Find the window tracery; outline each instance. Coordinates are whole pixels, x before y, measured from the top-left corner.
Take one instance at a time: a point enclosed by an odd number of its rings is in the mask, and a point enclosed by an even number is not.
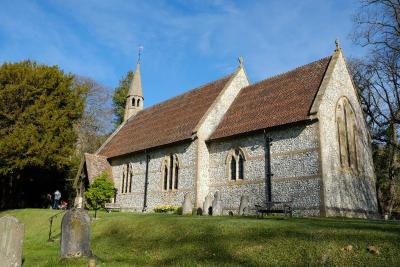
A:
[[[349,101],[346,97],[341,97],[337,103],[336,108],[336,119],[338,135],[339,156],[340,162],[341,167],[347,169],[357,172],[358,170],[357,145],[357,128],[355,114],[353,109]]]
[[[242,149],[238,148],[234,149],[233,149],[228,153],[227,162],[228,167],[229,165],[228,175],[230,180],[243,180],[245,175],[244,169],[245,167],[245,161],[246,159]]]

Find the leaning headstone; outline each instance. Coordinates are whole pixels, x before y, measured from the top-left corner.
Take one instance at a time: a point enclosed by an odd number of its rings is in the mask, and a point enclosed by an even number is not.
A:
[[[192,203],[191,198],[189,193],[187,193],[186,195],[185,193],[184,200],[182,206],[182,215],[186,215],[190,214],[191,216],[192,212]]]
[[[211,215],[212,205],[213,199],[212,194],[211,196],[210,194],[205,197],[205,200],[203,204],[203,212],[204,216],[206,214]]]
[[[249,201],[248,196],[243,195],[242,197],[241,195],[239,210],[239,215],[243,216],[247,216],[249,211]]]
[[[219,191],[217,191],[214,196],[214,199],[212,203],[212,215],[215,216],[221,216],[223,211],[223,207],[221,199],[221,195]]]
[[[61,229],[61,258],[67,258],[87,256],[89,257],[92,256],[89,243],[90,237],[90,218],[86,210],[82,209],[74,209],[67,211],[62,220]]]
[[[7,266],[14,267],[21,266],[22,262],[22,255],[24,232],[24,226],[16,217],[6,215],[6,216],[0,218],[0,266]]]

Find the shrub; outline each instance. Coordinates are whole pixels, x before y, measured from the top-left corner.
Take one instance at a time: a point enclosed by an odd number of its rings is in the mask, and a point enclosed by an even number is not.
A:
[[[182,210],[183,212],[182,206],[180,206],[176,209],[175,213],[178,215],[182,215],[183,214]]]
[[[87,202],[86,204],[87,208],[95,210],[95,218],[98,209],[102,208],[113,196],[114,198],[115,191],[113,183],[108,176],[107,172],[104,172],[98,176],[94,177],[94,182],[90,185],[88,191],[84,194]]]
[[[168,205],[159,205],[154,208],[154,212],[159,213],[178,212],[176,211],[180,208],[178,206]]]

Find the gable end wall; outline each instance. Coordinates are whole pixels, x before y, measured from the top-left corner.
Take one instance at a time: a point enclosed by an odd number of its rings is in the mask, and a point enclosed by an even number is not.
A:
[[[377,213],[377,201],[375,187],[375,177],[374,173],[370,141],[366,124],[356,91],[351,80],[344,58],[340,51],[335,53],[331,63],[333,65],[330,73],[327,73],[325,79],[328,79],[325,88],[321,88],[324,92],[319,104],[317,116],[320,124],[320,132],[321,154],[326,214],[328,216],[346,216],[365,217]],[[339,99],[344,96],[347,97],[355,112],[357,127],[357,142],[356,142],[358,158],[359,170],[358,174],[342,168],[340,164],[339,151],[338,132],[335,114],[336,106]]]

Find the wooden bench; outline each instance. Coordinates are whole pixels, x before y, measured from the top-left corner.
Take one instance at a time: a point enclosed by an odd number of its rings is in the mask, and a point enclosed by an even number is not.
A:
[[[108,213],[109,213],[114,210],[121,211],[121,206],[120,204],[112,203],[106,203],[104,207]]]
[[[288,216],[292,217],[292,202],[266,202],[265,204],[261,205],[255,205],[255,209],[256,211],[257,217],[263,217],[265,213],[266,214],[284,214],[285,216],[290,215]]]

